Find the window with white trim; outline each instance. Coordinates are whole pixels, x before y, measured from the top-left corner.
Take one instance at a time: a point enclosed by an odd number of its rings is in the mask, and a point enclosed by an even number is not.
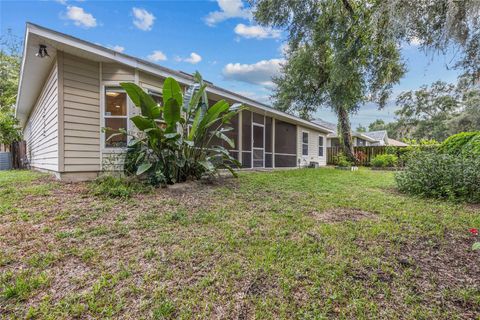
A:
[[[308,132],[302,132],[302,155],[304,156],[308,156]]]
[[[148,93],[157,104],[159,106],[161,106],[163,102],[163,98],[161,93],[155,91],[149,90],[148,89]]]
[[[106,128],[105,133],[105,148],[123,148],[127,146],[127,135],[125,134],[116,135],[122,130],[128,131],[128,113],[127,96],[126,92],[118,88],[106,88],[105,91],[104,126]],[[112,138],[111,136],[115,134]]]
[[[319,136],[319,146],[318,155],[319,157],[323,157],[324,155],[324,141],[323,136]]]

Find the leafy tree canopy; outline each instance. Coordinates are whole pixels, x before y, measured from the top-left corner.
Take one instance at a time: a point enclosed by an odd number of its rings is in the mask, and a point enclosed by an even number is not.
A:
[[[19,75],[21,62],[21,41],[16,37],[9,30],[6,34],[0,38],[0,144],[9,144],[20,139],[21,138],[18,126],[18,122],[14,115],[13,108],[15,104],[17,95]]]
[[[329,0],[290,1],[286,0],[259,0],[252,2],[255,7],[255,17],[260,23],[285,28],[288,32],[288,47],[282,74],[273,81],[278,85],[274,93],[275,107],[281,110],[295,112],[303,116],[310,114],[320,106],[330,106],[338,115],[341,135],[348,157],[353,158],[350,130],[349,114],[357,110],[362,103],[369,101],[378,102],[381,106],[385,104],[393,86],[404,74],[405,68],[400,56],[398,38],[392,33],[374,27],[379,23],[375,15],[376,7],[371,1],[360,1],[356,2]]]

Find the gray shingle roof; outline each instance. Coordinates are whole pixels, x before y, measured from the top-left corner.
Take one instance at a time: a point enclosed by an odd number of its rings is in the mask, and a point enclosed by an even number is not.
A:
[[[337,135],[337,125],[333,123],[328,122],[321,119],[314,119],[316,120],[312,120],[312,122],[327,128],[333,131],[333,135]]]
[[[379,140],[384,140],[385,137],[387,133],[385,130],[382,130],[378,131],[364,132],[363,134],[375,140],[381,141]]]

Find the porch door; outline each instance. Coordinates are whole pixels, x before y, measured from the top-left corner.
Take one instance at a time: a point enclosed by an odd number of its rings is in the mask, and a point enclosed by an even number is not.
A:
[[[253,143],[253,151],[252,155],[253,159],[253,167],[261,168],[265,167],[265,138],[264,125],[253,123],[252,129],[253,131],[252,137]]]

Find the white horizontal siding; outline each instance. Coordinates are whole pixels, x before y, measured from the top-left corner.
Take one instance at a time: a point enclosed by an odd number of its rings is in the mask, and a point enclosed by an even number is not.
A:
[[[27,154],[30,164],[33,168],[55,171],[58,171],[59,160],[58,155],[59,148],[58,141],[58,69],[57,62],[55,61],[38,98],[34,106],[27,122],[25,126],[24,135],[27,147]]]
[[[297,157],[300,161],[300,165],[303,166],[307,165],[311,162],[317,162],[321,166],[326,166],[326,146],[327,142],[326,135],[316,130],[308,129],[297,125]],[[308,135],[308,155],[303,157],[302,152],[302,133],[307,131]],[[319,136],[322,136],[324,141],[323,156],[319,156]]]
[[[100,74],[99,63],[64,53],[63,66],[63,93],[64,117],[64,172],[77,172],[100,171],[101,158],[100,153]]]

